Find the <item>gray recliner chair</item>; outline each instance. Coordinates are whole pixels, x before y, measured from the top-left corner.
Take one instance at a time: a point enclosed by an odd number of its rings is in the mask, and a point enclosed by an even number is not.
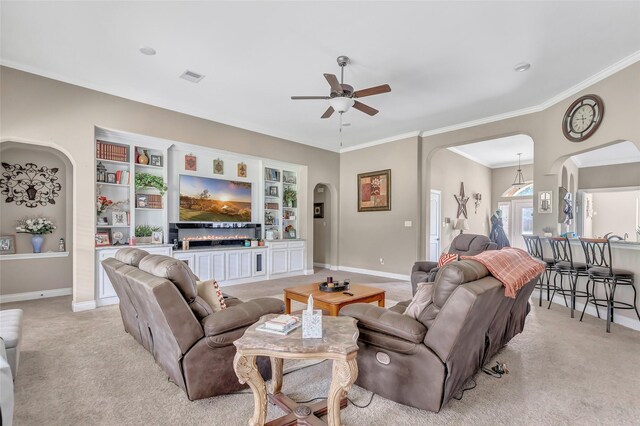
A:
[[[447,253],[454,254],[472,256],[487,250],[493,250],[497,249],[497,245],[490,240],[487,236],[472,234],[458,234],[453,240]],[[412,269],[411,278],[412,291],[414,295],[418,284],[422,282],[434,282],[438,269],[438,263],[431,261],[416,261]]]

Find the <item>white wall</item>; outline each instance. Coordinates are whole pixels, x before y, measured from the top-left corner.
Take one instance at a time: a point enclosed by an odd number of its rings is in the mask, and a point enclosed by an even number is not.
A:
[[[635,231],[639,220],[638,203],[640,203],[640,190],[634,191],[626,191],[596,192],[592,193],[593,199],[593,209],[596,214],[592,218],[592,232],[593,236],[602,236],[607,233],[612,232],[617,235],[622,236],[627,233],[631,241],[635,241],[636,235]]]

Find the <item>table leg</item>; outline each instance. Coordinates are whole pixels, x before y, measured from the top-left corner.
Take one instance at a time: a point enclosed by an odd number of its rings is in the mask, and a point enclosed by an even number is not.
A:
[[[339,305],[330,305],[330,310],[329,308],[330,314],[330,316],[338,316],[340,307]]]
[[[340,407],[341,399],[346,396],[348,391],[356,380],[358,373],[357,363],[355,357],[349,360],[333,360],[333,366],[332,379],[329,391],[327,403],[328,411],[327,416],[328,426],[341,426]]]
[[[238,351],[234,358],[234,369],[240,383],[249,385],[253,392],[254,400],[254,412],[252,418],[248,421],[249,426],[261,426],[265,423],[267,412],[266,385],[262,377],[257,368],[256,361],[256,356],[244,356]]]
[[[283,358],[270,357],[272,373],[271,384],[270,382],[269,393],[272,395],[274,395],[281,392],[282,385],[283,379]]]
[[[384,296],[382,299],[378,300],[378,306],[384,308],[385,306],[385,301]]]
[[[284,298],[285,308],[285,314],[290,314],[291,310],[291,299],[285,294]]]

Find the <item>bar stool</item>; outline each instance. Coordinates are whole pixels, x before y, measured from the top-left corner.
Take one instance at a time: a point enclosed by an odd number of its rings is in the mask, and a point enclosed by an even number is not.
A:
[[[615,321],[613,319],[614,309],[634,309],[640,321],[640,314],[636,305],[636,290],[634,284],[634,273],[628,270],[613,268],[612,263],[610,240],[618,237],[611,237],[607,239],[596,239],[580,238],[581,243],[584,251],[588,269],[589,277],[593,288],[582,312],[580,319],[582,321],[586,308],[587,304],[591,303],[595,305],[598,318],[600,318],[598,307],[607,307],[607,321],[606,332],[610,334],[610,323]],[[629,285],[633,290],[633,304],[615,300],[615,290],[618,285]],[[595,283],[602,283],[604,287],[606,299],[597,299],[595,293]]]
[[[577,297],[584,297],[589,298],[588,287],[588,282],[586,291],[581,291],[577,290],[577,283],[580,276],[585,277],[589,277],[586,264],[573,261],[571,246],[568,237],[549,237],[549,241],[552,249],[555,263],[556,278],[560,275],[560,286],[554,290],[551,298],[552,299],[556,292],[562,294],[566,301],[566,295],[570,295],[570,300],[571,318],[574,318],[574,314]],[[568,276],[570,288],[564,290],[563,283],[563,277]],[[552,302],[550,299],[548,307],[549,310]]]
[[[539,306],[542,306],[543,290],[546,289],[547,297],[547,301],[551,300],[550,293],[551,295],[551,290],[556,288],[555,283],[552,285],[550,280],[552,272],[554,272],[555,263],[554,259],[544,258],[543,253],[542,243],[539,236],[526,235],[522,235],[528,252],[530,256],[539,260],[545,264],[545,272],[541,275],[535,288],[540,290]]]

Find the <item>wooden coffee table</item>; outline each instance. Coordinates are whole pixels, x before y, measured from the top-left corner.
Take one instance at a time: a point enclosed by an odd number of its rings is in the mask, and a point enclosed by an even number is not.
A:
[[[325,310],[329,312],[330,316],[337,316],[341,308],[347,305],[355,303],[365,303],[378,302],[378,306],[385,307],[385,291],[378,288],[355,284],[350,284],[348,292],[352,293],[353,297],[342,292],[324,292],[319,290],[317,282],[313,284],[303,285],[284,289],[285,313],[291,313],[291,301],[294,300],[306,304],[310,295],[313,295],[314,305],[315,308]]]

